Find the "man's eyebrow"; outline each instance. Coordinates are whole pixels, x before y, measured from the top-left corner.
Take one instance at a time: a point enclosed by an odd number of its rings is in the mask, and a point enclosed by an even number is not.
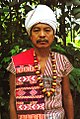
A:
[[[45,29],[53,29],[50,27],[45,27]]]
[[[44,29],[53,29],[51,27],[47,26],[48,27],[44,27]],[[40,29],[38,26],[34,26],[33,29],[37,28]]]
[[[38,29],[40,28],[36,26],[32,28],[34,29],[38,28]]]

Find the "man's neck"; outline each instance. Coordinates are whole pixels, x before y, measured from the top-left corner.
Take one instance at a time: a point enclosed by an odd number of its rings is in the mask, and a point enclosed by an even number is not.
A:
[[[40,67],[42,74],[44,74],[45,66],[47,60],[49,56],[50,50],[50,48],[46,48],[42,49],[43,48],[39,49],[34,48],[36,54],[39,62],[40,63]]]
[[[34,48],[35,51],[37,55],[37,57],[43,59],[44,58],[48,58],[49,57],[50,49],[51,48],[46,48],[42,49],[44,48],[40,49]]]

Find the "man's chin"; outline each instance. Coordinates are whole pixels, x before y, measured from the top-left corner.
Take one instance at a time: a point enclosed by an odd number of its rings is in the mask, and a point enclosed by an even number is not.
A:
[[[50,47],[48,46],[38,46],[35,48],[40,49],[48,49]]]

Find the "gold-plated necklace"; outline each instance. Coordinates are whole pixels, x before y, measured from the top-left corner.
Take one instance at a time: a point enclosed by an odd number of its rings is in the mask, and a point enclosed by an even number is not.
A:
[[[35,52],[34,53],[34,62],[35,74],[36,72],[38,83],[39,81],[39,86],[41,87],[42,91],[44,94],[45,95],[48,97],[49,97],[54,94],[55,94],[56,88],[56,77],[57,79],[56,70],[56,62],[54,56],[54,55],[50,50],[50,54],[52,66],[52,71],[53,73],[52,78],[51,87],[49,91],[44,87],[43,78],[41,76],[41,72],[39,68],[38,69],[38,65],[37,56]]]

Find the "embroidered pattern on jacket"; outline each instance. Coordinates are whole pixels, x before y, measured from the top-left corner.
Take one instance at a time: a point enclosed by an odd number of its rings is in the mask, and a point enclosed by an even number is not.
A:
[[[35,111],[34,113],[44,113],[44,96],[40,88],[41,88],[38,83],[36,79],[37,78],[35,74],[35,70],[34,70],[33,66],[29,65],[23,65],[25,66],[21,65],[23,66],[17,66],[16,69],[17,74],[16,77],[16,103],[17,113],[26,113],[30,114],[29,113],[33,113],[33,111]],[[28,68],[26,71],[27,66]],[[29,111],[30,109],[30,112]]]

